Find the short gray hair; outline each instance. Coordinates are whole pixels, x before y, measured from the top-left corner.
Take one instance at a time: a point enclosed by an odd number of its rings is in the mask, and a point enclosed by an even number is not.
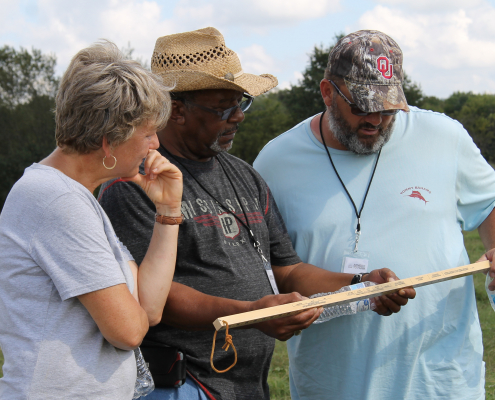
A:
[[[122,144],[132,136],[135,128],[145,123],[153,123],[158,130],[166,124],[171,112],[170,88],[163,84],[160,77],[143,68],[138,62],[126,59],[113,42],[104,40],[80,51],[75,55],[63,77],[56,98],[56,142],[65,152],[87,154],[101,148],[104,136],[112,147]]]

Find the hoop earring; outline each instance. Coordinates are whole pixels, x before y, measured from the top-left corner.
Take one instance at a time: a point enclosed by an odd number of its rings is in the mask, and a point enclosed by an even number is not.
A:
[[[105,164],[105,160],[107,157],[106,155],[103,159],[103,166],[108,170],[114,169],[117,163],[117,160],[115,156],[111,155],[112,158],[113,156],[114,161],[114,165],[111,167],[107,167]]]

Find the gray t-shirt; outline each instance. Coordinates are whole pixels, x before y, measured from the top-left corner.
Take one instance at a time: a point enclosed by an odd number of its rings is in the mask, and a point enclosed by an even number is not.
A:
[[[159,151],[182,171],[184,185],[182,201],[182,211],[185,218],[179,230],[179,242],[174,281],[188,286],[208,295],[244,301],[254,301],[273,293],[260,256],[253,246],[253,242],[244,224],[248,224],[259,242],[265,256],[275,266],[288,266],[301,262],[293,248],[278,209],[265,182],[251,166],[234,156],[223,153],[207,162],[199,162],[182,158],[175,158],[161,147]],[[213,331],[190,331],[174,328],[162,323],[150,329],[143,342],[145,346],[167,345],[177,347],[186,353],[189,372],[206,387],[217,400],[236,400],[269,399],[267,377],[275,340],[256,329],[236,329],[232,331],[233,341],[238,352],[237,365],[225,374],[218,374],[211,369],[210,358],[213,336]],[[100,203],[108,215],[119,237],[139,263],[147,251],[154,225],[155,207],[138,185],[118,179],[103,184],[100,193]],[[232,349],[226,352],[221,349],[226,337],[223,331],[217,338],[214,362],[217,369],[226,369],[233,361]]]
[[[91,316],[76,296],[119,284],[126,283],[132,293],[133,281],[126,254],[122,251],[110,221],[90,192],[83,186],[57,170],[43,165],[36,164],[26,169],[23,176],[13,187],[5,203],[0,220],[0,343],[5,359],[3,370],[4,376],[0,381],[0,399],[132,399],[136,374],[134,352],[117,349],[105,340]]]

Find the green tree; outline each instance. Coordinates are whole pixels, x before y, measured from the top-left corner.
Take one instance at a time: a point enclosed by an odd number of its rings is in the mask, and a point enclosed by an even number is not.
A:
[[[482,154],[488,162],[495,162],[495,95],[489,94],[477,94],[456,92],[445,100],[446,106],[446,113],[448,109],[451,117],[456,119],[462,123],[480,149]]]
[[[422,90],[420,83],[413,82],[406,72],[404,72],[403,89],[408,105],[439,112],[444,112],[444,100],[438,98],[434,96],[426,96]]]
[[[55,147],[54,135],[55,131],[55,124],[53,110],[55,105],[54,97],[58,84],[54,71],[56,61],[53,56],[45,56],[38,50],[34,49],[30,53],[22,48],[18,51],[5,45],[0,51],[0,144],[0,203],[1,208],[12,186],[22,175],[25,168],[47,156]]]
[[[257,97],[250,108],[246,113],[245,119],[240,125],[234,141],[234,145],[230,153],[238,157],[251,164],[257,156],[266,143],[288,129],[292,127],[290,115],[285,106],[280,100],[277,92],[273,92]]]
[[[56,58],[52,55],[45,55],[39,50],[33,48],[31,51],[21,48],[17,51],[13,47],[5,46],[0,49],[0,106],[5,106],[12,108],[19,104],[26,103],[36,96],[44,96],[54,97],[58,86],[58,80],[55,75]]]
[[[309,55],[309,65],[303,73],[303,77],[297,85],[292,85],[290,89],[280,90],[278,93],[279,99],[284,103],[291,115],[293,124],[295,124],[321,111],[324,106],[320,91],[320,82],[323,77],[326,68],[329,50],[326,48],[315,46],[312,54]]]
[[[296,85],[292,85],[290,89],[280,90],[278,93],[279,98],[285,105],[291,116],[292,126],[305,119],[322,111],[324,106],[320,91],[320,82],[323,78],[325,70],[327,66],[329,53],[335,45],[345,34],[335,34],[333,43],[329,47],[319,46],[315,45],[313,51],[309,56],[309,62],[307,68],[302,72],[303,77]]]
[[[419,107],[423,109],[430,110],[442,113],[446,112],[445,111],[445,100],[438,98],[434,96],[424,96],[423,100],[420,106]]]
[[[456,114],[460,112],[466,103],[470,98],[474,96],[471,92],[455,92],[447,98],[444,102],[444,110],[446,114],[456,119]]]
[[[0,207],[2,207],[8,193],[15,182],[22,176],[24,169],[34,162],[38,162],[52,152],[55,147],[55,141],[54,137],[55,125],[52,110],[54,106],[53,98],[46,96],[34,96],[30,102],[18,105],[14,108],[0,107],[0,143],[3,143],[0,147]]]
[[[408,75],[404,71],[404,78],[402,86],[408,105],[420,107],[422,106],[425,97],[420,84],[412,81]]]

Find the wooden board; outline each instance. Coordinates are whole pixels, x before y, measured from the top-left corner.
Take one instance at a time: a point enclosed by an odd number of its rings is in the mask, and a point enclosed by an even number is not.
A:
[[[226,328],[226,321],[230,328],[242,326],[277,318],[296,314],[304,310],[323,306],[336,305],[395,292],[403,288],[410,287],[419,287],[474,274],[475,273],[488,271],[489,267],[489,261],[485,261],[468,265],[440,271],[418,276],[359,289],[301,301],[257,310],[223,317],[216,319],[213,324],[217,331]]]

